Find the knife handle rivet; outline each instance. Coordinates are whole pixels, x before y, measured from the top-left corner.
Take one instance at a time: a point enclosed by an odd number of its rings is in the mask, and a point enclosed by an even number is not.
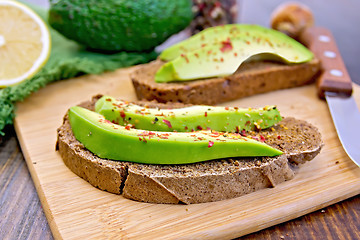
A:
[[[324,54],[325,57],[331,58],[335,58],[336,57],[336,53],[331,51],[325,51]]]
[[[324,42],[330,42],[330,38],[328,36],[324,35],[320,35],[318,38],[319,41]]]
[[[331,69],[333,70],[330,70],[330,74],[334,76],[340,77],[343,76],[343,72],[339,70],[335,69]]]

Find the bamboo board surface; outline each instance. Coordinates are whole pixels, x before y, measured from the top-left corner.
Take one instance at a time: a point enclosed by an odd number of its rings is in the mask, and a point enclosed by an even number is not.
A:
[[[303,215],[360,193],[360,169],[347,157],[338,140],[326,103],[318,99],[314,85],[268,93],[226,103],[221,105],[247,107],[258,107],[274,104],[278,106],[283,116],[291,116],[308,121],[318,127],[322,134],[325,145],[320,154],[312,161],[302,166],[295,178],[270,189],[266,189],[237,198],[217,202],[191,205],[165,205],[142,203],[126,199],[121,196],[98,190],[71,172],[63,163],[59,155],[55,150],[56,130],[62,123],[62,118],[69,107],[86,100],[99,93],[108,94],[128,100],[137,99],[128,75],[135,67],[95,76],[90,75],[54,83],[34,94],[24,102],[18,104],[15,126],[21,147],[55,239],[210,239],[228,239],[238,237]],[[359,106],[360,104],[360,86],[355,86],[354,95]]]

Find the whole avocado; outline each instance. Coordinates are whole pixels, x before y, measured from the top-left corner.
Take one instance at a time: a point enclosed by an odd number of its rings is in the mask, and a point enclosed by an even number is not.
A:
[[[193,17],[191,8],[193,3],[189,0],[135,0],[131,1],[127,0],[50,0],[49,18],[49,22],[51,26],[66,37],[86,46],[93,49],[109,51],[144,51],[151,50],[163,42],[172,35],[182,30],[189,25]]]

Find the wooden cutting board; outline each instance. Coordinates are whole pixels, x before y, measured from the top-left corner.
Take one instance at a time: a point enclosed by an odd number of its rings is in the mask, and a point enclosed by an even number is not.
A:
[[[86,100],[99,93],[108,94],[130,100],[136,99],[128,74],[136,67],[96,76],[86,76],[54,83],[34,94],[24,102],[18,104],[15,126],[19,141],[55,239],[191,239],[226,239],[238,237],[303,215],[360,193],[360,169],[347,157],[338,140],[326,103],[317,98],[314,85],[259,95],[223,104],[228,106],[257,107],[273,104],[278,105],[283,116],[291,116],[308,121],[317,126],[322,134],[325,145],[320,154],[312,161],[302,166],[295,178],[270,189],[266,189],[234,199],[210,203],[189,205],[161,205],[136,202],[117,195],[98,190],[71,172],[63,163],[59,155],[55,150],[56,130],[61,124],[63,115],[69,107]],[[354,96],[360,106],[360,87],[355,86]]]

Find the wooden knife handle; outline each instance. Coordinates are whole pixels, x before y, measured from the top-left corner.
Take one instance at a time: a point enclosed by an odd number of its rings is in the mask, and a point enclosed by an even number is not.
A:
[[[310,49],[321,62],[322,72],[318,79],[317,84],[318,94],[320,98],[324,98],[324,92],[331,92],[343,95],[350,96],[352,93],[352,84],[351,80],[336,44],[335,40],[333,36],[330,31],[324,28],[320,27],[309,27],[304,30],[301,34],[299,40]]]

